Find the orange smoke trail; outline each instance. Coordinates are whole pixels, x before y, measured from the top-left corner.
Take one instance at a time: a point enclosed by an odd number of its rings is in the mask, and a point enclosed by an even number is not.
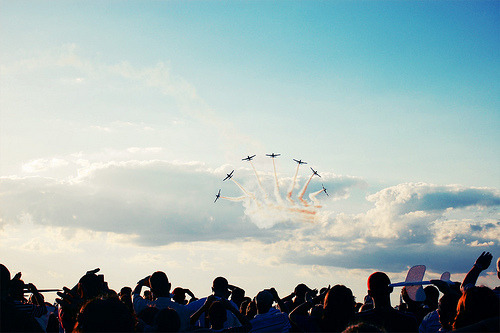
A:
[[[253,169],[258,182],[260,188],[262,192],[265,196],[266,200],[268,198],[268,194],[267,194],[262,186],[260,179],[256,170],[251,160],[250,159],[250,163]]]
[[[293,203],[294,202],[291,198],[293,190],[295,185],[298,172],[300,165],[299,163],[297,166],[297,167],[292,184],[287,195],[287,199],[291,202]]]
[[[308,186],[314,175],[315,174],[312,174],[302,189],[298,196],[299,200],[301,201],[304,206],[308,206],[308,205],[307,201],[303,200],[303,197],[306,191]]]
[[[255,195],[252,193],[247,191],[245,188],[232,178],[230,179],[249,197],[253,199],[256,203],[259,208],[261,205],[256,199]]]
[[[323,190],[319,190],[319,191],[309,194],[309,197],[311,201],[313,201],[315,207],[320,208],[322,207],[319,202],[316,198],[316,196],[322,192],[323,192]]]

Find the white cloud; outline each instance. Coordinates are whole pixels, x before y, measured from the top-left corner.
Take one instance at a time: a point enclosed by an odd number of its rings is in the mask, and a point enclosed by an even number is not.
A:
[[[84,240],[97,234],[107,234],[106,241],[122,241],[143,246],[164,246],[168,244],[191,242],[255,242],[255,250],[247,246],[248,254],[239,254],[236,259],[240,262],[273,266],[282,261],[298,264],[360,268],[378,267],[382,269],[395,270],[424,257],[437,270],[449,263],[449,256],[460,253],[474,256],[476,247],[481,246],[492,251],[499,248],[498,190],[483,188],[465,188],[457,186],[438,186],[427,184],[402,184],[384,189],[366,198],[374,205],[364,213],[350,214],[330,210],[330,203],[354,199],[347,196],[353,191],[365,190],[366,183],[358,178],[323,174],[323,184],[329,187],[330,197],[323,196],[320,201],[322,207],[301,207],[294,190],[294,205],[287,202],[284,194],[282,206],[273,195],[273,174],[260,174],[261,185],[269,197],[263,194],[252,170],[242,168],[235,171],[234,177],[245,191],[233,183],[220,181],[232,168],[229,164],[213,170],[200,162],[181,163],[158,160],[111,161],[95,163],[87,160],[85,154],[79,153],[68,156],[80,162],[80,175],[65,180],[43,177],[0,177],[1,223],[5,229],[22,222],[28,215],[34,230],[39,226],[49,226],[67,238]],[[222,196],[234,197],[252,193],[256,198],[234,202],[221,199],[214,205],[213,200],[218,188],[222,188]],[[300,218],[299,208],[315,210],[317,218],[308,222]],[[34,250],[41,246],[41,238],[33,236],[22,248]],[[451,271],[463,268],[464,263],[456,262],[442,269]],[[308,192],[320,191],[321,183],[311,183]],[[257,257],[250,255],[257,249],[269,255]],[[136,154],[144,150],[133,148],[131,154]],[[304,184],[308,178],[302,178],[299,183]],[[441,200],[437,205],[429,199]]]

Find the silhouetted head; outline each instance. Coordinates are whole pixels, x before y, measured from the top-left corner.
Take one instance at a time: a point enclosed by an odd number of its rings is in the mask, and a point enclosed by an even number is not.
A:
[[[150,276],[149,280],[149,284],[152,292],[155,297],[169,297],[171,285],[165,273],[161,271],[157,271]]]
[[[10,289],[9,293],[10,295],[14,300],[21,301],[24,299],[24,287],[25,285],[23,280],[19,279],[14,279],[10,281]]]
[[[214,329],[218,329],[222,328],[224,323],[227,319],[227,314],[226,309],[223,303],[219,301],[214,301],[211,305],[208,312],[209,321]]]
[[[351,289],[343,285],[335,285],[328,291],[325,297],[324,304],[324,310],[326,314],[335,313],[346,313],[350,314],[354,313],[355,299],[351,290]]]
[[[78,285],[78,289],[80,296],[85,300],[94,298],[98,296],[102,293],[104,285],[104,279],[103,275],[90,274],[86,274],[80,278]]]
[[[83,306],[78,316],[74,332],[78,333],[81,332],[130,332],[134,331],[135,325],[135,320],[132,314],[124,304],[115,298],[111,299],[93,299]]]
[[[137,317],[143,321],[148,325],[151,326],[154,324],[154,320],[156,315],[160,310],[158,308],[154,307],[146,307],[137,314]]]
[[[7,296],[9,292],[11,278],[10,271],[2,264],[0,264],[0,291],[1,299],[5,299]]]
[[[378,297],[389,296],[391,292],[392,294],[393,288],[389,287],[390,281],[389,277],[385,273],[381,272],[375,272],[369,276],[367,283],[368,289],[368,294],[376,300]]]
[[[223,277],[218,277],[213,280],[212,290],[214,294],[215,295],[221,297],[227,298],[229,296],[228,283],[227,279]]]
[[[323,331],[339,332],[344,330],[354,315],[355,299],[350,289],[343,285],[336,285],[327,292],[325,297],[323,313],[321,325]]]
[[[442,327],[447,331],[451,331],[456,314],[457,306],[459,298],[458,294],[448,293],[450,294],[444,294],[439,301],[437,311],[439,316],[439,320]]]
[[[232,290],[231,295],[231,300],[236,304],[239,306],[244,299],[245,295],[245,290],[244,290],[240,288],[236,287]]]
[[[259,314],[263,314],[268,312],[271,307],[273,303],[274,299],[272,295],[269,291],[265,290],[264,290],[260,292],[259,292],[256,297],[255,299],[257,308],[257,313]]]
[[[170,308],[166,308],[159,311],[156,315],[154,321],[154,325],[157,332],[178,332],[180,328],[181,324],[179,315],[174,309]]]
[[[246,311],[246,317],[249,319],[253,319],[257,313],[256,301],[251,301],[248,305]]]
[[[479,287],[471,287],[464,292],[460,298],[457,307],[457,313],[453,327],[453,330],[477,323],[485,319],[498,316],[500,309],[499,299],[495,292],[489,288],[484,286]]]
[[[425,286],[424,290],[426,297],[424,304],[428,306],[431,311],[432,311],[436,310],[438,306],[439,296],[439,290],[434,286],[430,285],[426,287]]]
[[[118,295],[122,296],[127,295],[131,295],[132,293],[132,289],[129,287],[123,287],[122,289],[121,287],[120,294]]]
[[[173,300],[178,303],[181,304],[185,305],[186,304],[186,300],[185,293],[184,289],[179,287],[175,287],[172,292],[173,296]]]
[[[300,298],[304,298],[307,292],[308,292],[311,290],[307,285],[303,284],[299,284],[295,287],[294,292],[296,296],[296,297]]]

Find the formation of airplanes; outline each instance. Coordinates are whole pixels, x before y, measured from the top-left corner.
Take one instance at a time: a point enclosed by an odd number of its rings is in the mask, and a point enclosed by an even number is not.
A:
[[[225,178],[222,180],[224,181],[232,178],[234,171],[233,169],[229,174],[227,174]]]
[[[226,177],[222,180],[224,181],[232,178],[233,176],[234,171],[233,169],[230,173],[226,174]],[[256,155],[252,155],[242,159],[242,161],[249,161],[254,160],[252,159],[256,157]],[[267,154],[265,155],[271,158],[275,158],[281,155],[282,154],[278,154],[272,153],[271,154]],[[293,159],[293,161],[294,161],[300,165],[301,164],[307,164],[307,162],[301,160]],[[214,203],[220,198],[221,194],[221,189],[219,189],[219,190],[214,201]],[[315,175],[319,177],[321,177],[318,172],[311,167],[309,168],[313,171],[313,176]],[[322,190],[328,197],[329,195],[326,188],[325,188],[322,183]]]

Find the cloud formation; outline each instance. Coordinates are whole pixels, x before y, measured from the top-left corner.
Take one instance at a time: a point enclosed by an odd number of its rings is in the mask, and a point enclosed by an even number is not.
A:
[[[230,165],[214,170],[201,163],[176,163],[157,160],[131,162],[81,163],[78,176],[63,180],[37,176],[0,178],[1,222],[3,226],[20,223],[27,218],[35,225],[66,228],[67,232],[84,230],[122,234],[130,241],[140,245],[155,246],[177,242],[220,241],[234,242],[251,240],[269,248],[273,255],[291,263],[310,264],[354,268],[369,268],[376,266],[380,269],[396,270],[427,257],[429,266],[437,266],[449,271],[463,269],[461,261],[449,262],[450,255],[474,257],[479,247],[490,250],[499,248],[500,230],[497,208],[500,202],[499,190],[487,188],[467,188],[456,185],[439,186],[421,183],[405,183],[383,189],[365,198],[373,207],[362,213],[352,214],[332,210],[330,205],[334,202],[349,200],[351,191],[366,191],[366,184],[362,179],[325,173],[322,180],[329,189],[330,197],[322,197],[318,216],[312,224],[294,219],[293,215],[265,214],[267,207],[252,207],[250,198],[243,200],[246,204],[224,200],[213,203],[217,189],[222,187],[226,195],[242,195],[241,190],[233,184],[221,183],[223,176],[231,170]],[[248,169],[238,169],[236,178],[250,191],[259,192],[259,187],[252,171]],[[272,175],[262,174],[263,188],[272,185]],[[309,191],[321,189],[320,184],[314,182]]]

